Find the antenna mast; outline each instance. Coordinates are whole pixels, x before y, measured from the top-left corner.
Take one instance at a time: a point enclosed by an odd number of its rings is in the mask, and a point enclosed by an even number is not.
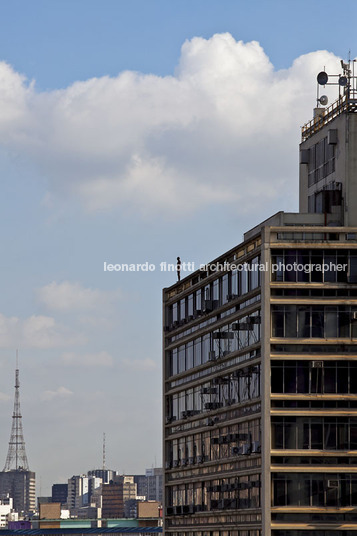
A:
[[[103,468],[102,466],[103,470],[103,472],[106,468],[106,456],[105,443],[106,435],[107,434],[103,433]]]
[[[16,349],[16,360],[15,383],[15,392],[14,407],[12,419],[12,425],[8,452],[5,465],[3,471],[19,470],[28,471],[29,469],[27,457],[25,449],[25,443],[23,435],[22,422],[22,417],[20,409],[20,395],[19,391],[20,385],[19,379],[18,356],[18,352]]]

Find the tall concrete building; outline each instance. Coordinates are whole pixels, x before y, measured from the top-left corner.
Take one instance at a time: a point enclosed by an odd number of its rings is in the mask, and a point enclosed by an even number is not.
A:
[[[52,493],[51,498],[53,503],[59,503],[63,505],[67,504],[68,492],[68,484],[62,484],[53,484],[52,487]]]
[[[356,82],[349,65],[343,64],[342,74],[333,78],[341,92],[338,101],[328,108],[319,106],[327,100],[321,96],[312,121],[303,127],[300,151],[300,212],[295,214],[280,212],[245,233],[243,242],[163,292],[164,322],[164,506],[166,535],[178,536],[357,536],[357,115]],[[328,82],[326,73],[319,73],[319,84]]]
[[[71,515],[76,515],[79,509],[81,508],[90,506],[92,501],[93,495],[95,495],[102,485],[102,478],[94,476],[88,476],[84,474],[82,475],[75,475],[68,479],[68,490],[67,501],[68,507],[71,511]]]
[[[157,501],[162,504],[163,494],[163,468],[152,468],[146,470],[147,484],[147,500],[153,501]]]

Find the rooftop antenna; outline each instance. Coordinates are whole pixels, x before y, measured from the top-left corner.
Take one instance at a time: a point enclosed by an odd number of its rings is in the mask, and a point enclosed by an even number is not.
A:
[[[5,466],[3,470],[4,472],[14,470],[28,471],[29,469],[27,457],[25,449],[25,443],[23,435],[22,422],[22,417],[20,407],[20,395],[19,391],[20,385],[19,379],[18,356],[18,350],[16,350],[16,359],[15,382],[15,391],[14,406],[12,420],[12,425],[8,451]]]
[[[102,466],[103,470],[104,471],[106,467],[106,456],[105,443],[106,435],[107,434],[103,433],[103,462]]]

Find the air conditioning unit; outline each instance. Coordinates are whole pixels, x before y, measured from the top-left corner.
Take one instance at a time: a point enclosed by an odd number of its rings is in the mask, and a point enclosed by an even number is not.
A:
[[[169,516],[174,514],[174,507],[170,506],[168,507],[166,507],[166,515],[168,515]]]
[[[248,440],[250,437],[250,433],[238,433],[237,436],[237,440],[242,441]]]
[[[254,325],[255,324],[261,324],[261,317],[259,316],[252,316],[247,318],[247,323],[250,324]]]
[[[184,466],[188,465],[188,458],[183,458],[181,461],[181,465]]]
[[[180,465],[180,460],[173,460],[173,465],[174,469],[175,467],[179,467]]]
[[[250,500],[248,499],[239,499],[238,502],[238,508],[241,509],[245,509],[250,508]]]
[[[210,351],[208,356],[208,360],[211,361],[215,361],[216,359],[216,355],[215,351]]]
[[[241,323],[236,323],[232,324],[232,331],[252,331],[254,328],[252,324],[248,322],[239,322]]]
[[[220,438],[216,437],[212,437],[214,438],[211,438],[211,444],[217,444],[215,445],[219,444]]]
[[[222,436],[218,438],[218,444],[227,444],[227,436]]]
[[[213,309],[213,300],[205,300],[204,303],[203,307],[203,311],[209,313],[207,312],[211,312]]]
[[[172,462],[168,461],[165,463],[165,468],[167,469],[171,469],[172,467]]]
[[[241,450],[241,447],[233,447],[231,450],[231,454],[234,455],[239,455]]]
[[[327,487],[331,489],[337,489],[339,486],[339,481],[337,480],[328,480],[327,483]]]
[[[323,361],[312,361],[311,364],[311,368],[323,368]]]
[[[197,415],[200,412],[197,410],[187,410],[186,412],[186,416],[189,417]]]
[[[233,300],[239,297],[237,296],[239,295],[233,294],[227,294],[226,297],[226,299],[228,302]]]
[[[255,480],[257,481],[253,481],[251,482],[252,486],[252,487],[259,488],[261,487],[261,481],[259,480]]]
[[[181,515],[182,513],[182,507],[181,505],[179,506],[175,506],[174,509],[174,514],[177,515]]]
[[[209,403],[205,403],[205,409],[211,410],[215,410],[220,408],[224,405],[220,402],[207,402]]]
[[[251,454],[251,444],[245,443],[247,444],[242,445],[242,453],[243,455],[247,455]]]
[[[215,387],[206,387],[201,389],[201,394],[216,394],[218,393],[218,389]]]
[[[252,444],[252,448],[251,452],[255,454],[261,452],[261,445],[260,441],[253,441]]]
[[[188,462],[189,465],[194,465],[195,463],[195,458],[193,457],[189,457]]]
[[[226,404],[227,405],[229,406],[234,404],[236,403],[236,399],[232,398],[231,399],[227,399]]]
[[[217,377],[212,379],[212,383],[216,385],[230,384],[231,380],[230,376],[219,376]]]
[[[197,463],[203,463],[204,459],[204,456],[200,455],[198,456],[197,457]]]
[[[248,482],[244,481],[242,482],[240,482],[236,484],[236,489],[240,490],[244,490],[248,489]]]
[[[213,417],[215,418],[208,418],[206,422],[207,426],[214,426],[218,421],[219,420],[218,417]]]

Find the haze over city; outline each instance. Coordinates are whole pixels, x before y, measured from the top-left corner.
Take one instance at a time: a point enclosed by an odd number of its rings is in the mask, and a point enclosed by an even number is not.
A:
[[[201,265],[240,242],[243,232],[278,210],[297,211],[298,147],[301,123],[310,119],[316,96],[316,74],[323,69],[338,74],[341,58],[354,58],[355,1],[344,2],[345,16],[335,20],[333,1],[185,1],[107,0],[47,1],[3,0],[0,6],[0,125],[2,284],[0,316],[0,423],[2,431],[0,463],[5,463],[11,424],[16,348],[19,356],[23,426],[30,469],[36,472],[38,492],[49,495],[51,484],[102,465],[102,432],[106,432],[106,467],[125,473],[140,473],[161,461],[161,290],[176,281],[176,274],[161,267],[181,257],[183,262]],[[104,263],[153,265],[154,269],[104,271]]]

